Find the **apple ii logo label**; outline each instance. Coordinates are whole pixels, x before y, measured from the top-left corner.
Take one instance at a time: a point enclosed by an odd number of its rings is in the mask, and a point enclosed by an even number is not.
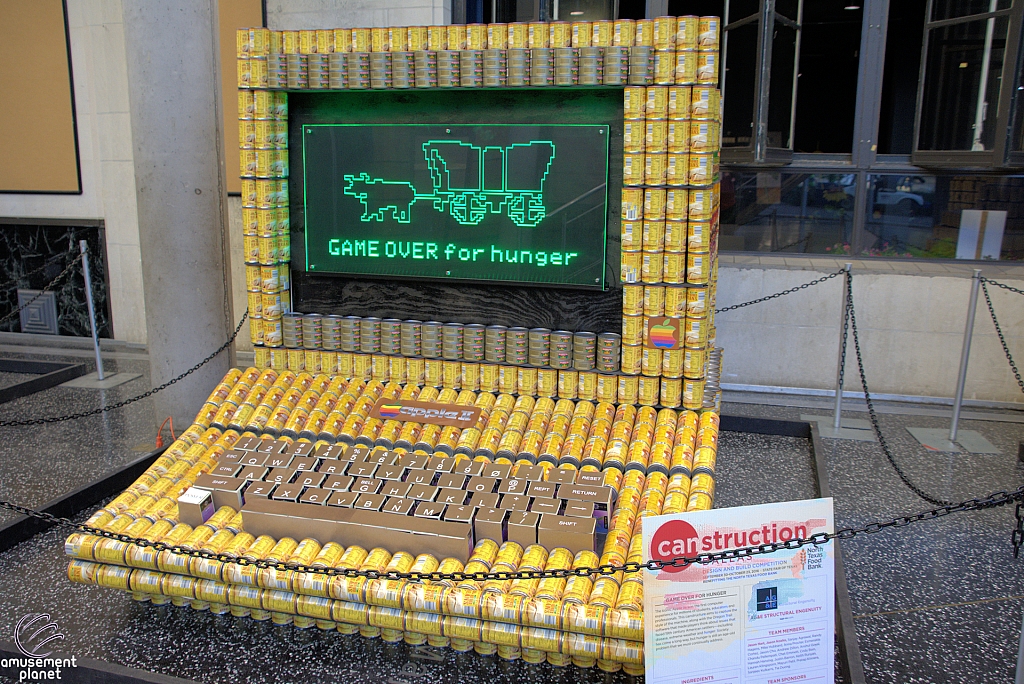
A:
[[[384,421],[393,420],[444,425],[457,427],[463,429],[474,427],[479,419],[481,412],[480,407],[417,401],[380,398],[376,403],[370,413],[370,417],[377,418]]]
[[[669,317],[649,317],[647,324],[647,347],[655,349],[674,350],[682,347],[683,343],[680,327],[684,319]]]

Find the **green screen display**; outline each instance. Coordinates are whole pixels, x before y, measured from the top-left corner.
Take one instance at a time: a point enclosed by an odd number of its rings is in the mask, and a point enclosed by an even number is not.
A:
[[[398,277],[494,281],[604,288],[605,278],[609,126],[599,125],[524,125],[322,124],[302,127],[306,266],[309,272]]]

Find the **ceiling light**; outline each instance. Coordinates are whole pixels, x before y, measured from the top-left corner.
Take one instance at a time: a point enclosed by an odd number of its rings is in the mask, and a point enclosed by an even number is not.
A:
[[[851,4],[844,7],[845,10],[857,10],[862,9],[860,5]]]
[[[580,16],[584,14],[584,11],[578,10],[576,11],[571,11],[570,14],[572,16]]]

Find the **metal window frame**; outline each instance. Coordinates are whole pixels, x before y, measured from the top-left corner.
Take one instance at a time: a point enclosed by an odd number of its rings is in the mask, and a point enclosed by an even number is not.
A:
[[[721,163],[728,165],[754,165],[760,167],[775,167],[789,165],[793,159],[793,145],[795,129],[795,114],[802,33],[803,0],[798,0],[797,20],[790,19],[777,11],[776,0],[760,0],[759,10],[734,22],[730,22],[730,1],[725,0],[722,34],[722,49],[720,86],[724,95],[729,32],[751,23],[757,23],[758,40],[752,118],[753,123],[751,141],[747,146],[723,148],[721,152]],[[768,143],[768,118],[770,106],[772,55],[776,22],[793,28],[796,32],[792,90],[790,100],[789,134],[788,147],[771,147]]]
[[[911,161],[916,165],[928,169],[950,169],[985,170],[1024,165],[1024,155],[1009,155],[1011,129],[1011,104],[1024,98],[1014,98],[1016,92],[1012,84],[1017,81],[1021,49],[1021,25],[1024,18],[1024,1],[1016,0],[1010,8],[936,21],[931,20],[935,0],[927,1],[917,92]],[[1008,17],[1009,22],[1000,80],[1001,86],[998,100],[993,149],[982,151],[960,150],[919,150],[924,90],[927,73],[927,57],[932,31],[946,27],[1003,17]]]

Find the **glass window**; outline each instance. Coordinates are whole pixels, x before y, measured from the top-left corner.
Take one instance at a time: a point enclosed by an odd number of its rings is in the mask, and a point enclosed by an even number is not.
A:
[[[1011,7],[1012,0],[935,0],[932,11],[932,21],[938,21],[1007,9]]]
[[[918,150],[958,150],[979,151],[992,150],[995,138],[1001,77],[1009,18],[1004,16],[936,28],[929,31],[918,145]]]
[[[850,243],[855,189],[855,176],[851,174],[825,174],[789,173],[780,171],[734,172],[723,170],[719,246],[724,251],[787,252],[792,253],[830,253],[841,250]]]
[[[726,32],[727,43],[723,99],[723,119],[721,137],[723,147],[746,147],[751,144],[753,131],[758,35],[758,22],[752,22]]]
[[[943,258],[1005,260],[1024,260],[1024,176],[1004,177],[961,175],[930,176],[921,175],[880,174],[870,176],[869,207],[866,223],[869,255],[920,258]]]
[[[878,139],[878,153],[883,154],[898,154],[909,155],[913,148],[915,112],[926,11],[926,0],[901,0],[889,4],[884,63],[882,95]],[[800,128],[798,125],[797,136],[798,144],[800,139]]]
[[[774,39],[772,45],[772,55],[769,100],[767,146],[773,148],[792,148],[792,119],[795,91],[795,64],[797,48],[797,30],[792,27],[776,22]]]

